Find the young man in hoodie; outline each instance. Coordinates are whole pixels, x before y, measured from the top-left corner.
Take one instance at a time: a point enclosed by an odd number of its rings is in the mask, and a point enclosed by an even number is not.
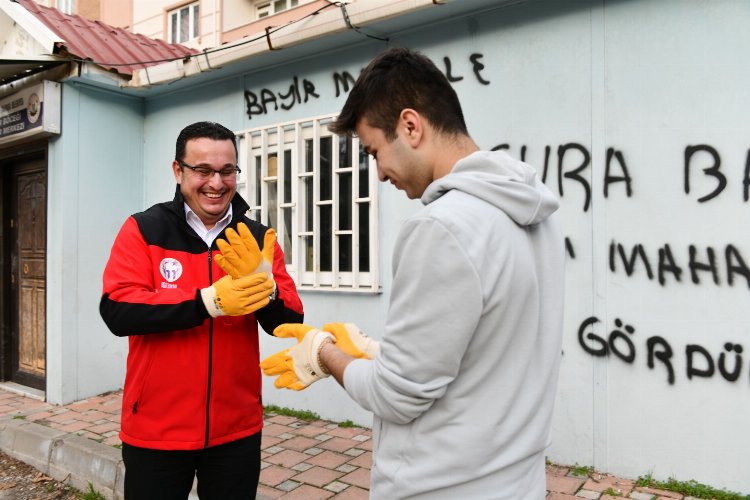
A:
[[[457,95],[439,69],[428,58],[407,49],[393,48],[378,55],[360,75],[332,129],[337,133],[356,134],[365,150],[376,159],[380,181],[389,181],[410,198],[421,198],[424,207],[402,226],[393,260],[393,281],[388,315],[380,344],[362,335],[354,325],[335,323],[318,330],[305,325],[282,325],[274,334],[299,339],[299,344],[261,362],[266,374],[280,374],[275,385],[300,390],[330,372],[357,403],[374,414],[374,459],[371,481],[371,498],[537,500],[545,498],[545,449],[548,445],[561,351],[564,245],[555,214],[559,203],[537,177],[533,168],[501,152],[481,151],[468,134]]]

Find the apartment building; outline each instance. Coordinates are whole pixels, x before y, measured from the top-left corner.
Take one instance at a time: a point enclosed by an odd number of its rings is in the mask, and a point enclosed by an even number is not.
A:
[[[40,4],[56,8],[68,14],[77,14],[91,20],[99,21],[156,39],[161,39],[169,43],[179,43],[198,50],[214,47],[263,31],[270,24],[278,26],[308,14],[330,3],[326,0],[205,0],[177,2],[167,0],[134,0],[130,1],[112,0],[36,0]]]

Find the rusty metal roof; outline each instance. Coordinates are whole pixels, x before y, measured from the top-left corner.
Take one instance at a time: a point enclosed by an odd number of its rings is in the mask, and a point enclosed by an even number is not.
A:
[[[56,54],[64,56],[68,55],[74,58],[90,61],[102,67],[124,75],[132,75],[133,71],[170,60],[180,59],[198,52],[179,44],[171,44],[139,34],[135,34],[121,28],[117,28],[98,21],[90,21],[78,15],[68,15],[55,8],[43,6],[31,0],[13,0],[22,6],[65,41],[56,43]]]

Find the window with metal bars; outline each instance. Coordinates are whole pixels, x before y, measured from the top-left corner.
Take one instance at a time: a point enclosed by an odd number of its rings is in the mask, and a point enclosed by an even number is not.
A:
[[[379,292],[377,265],[378,261],[377,177],[374,161],[362,149],[357,138],[338,136],[328,131],[327,126],[336,115],[320,117],[250,129],[238,132],[241,174],[238,179],[238,190],[251,206],[248,216],[275,229],[279,243],[284,251],[288,271],[300,289]]]

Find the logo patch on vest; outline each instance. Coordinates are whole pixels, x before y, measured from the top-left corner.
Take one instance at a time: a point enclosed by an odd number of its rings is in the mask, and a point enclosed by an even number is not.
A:
[[[161,262],[159,268],[160,272],[163,277],[167,282],[171,283],[179,279],[181,275],[183,270],[182,265],[179,261],[173,258],[164,258]]]

